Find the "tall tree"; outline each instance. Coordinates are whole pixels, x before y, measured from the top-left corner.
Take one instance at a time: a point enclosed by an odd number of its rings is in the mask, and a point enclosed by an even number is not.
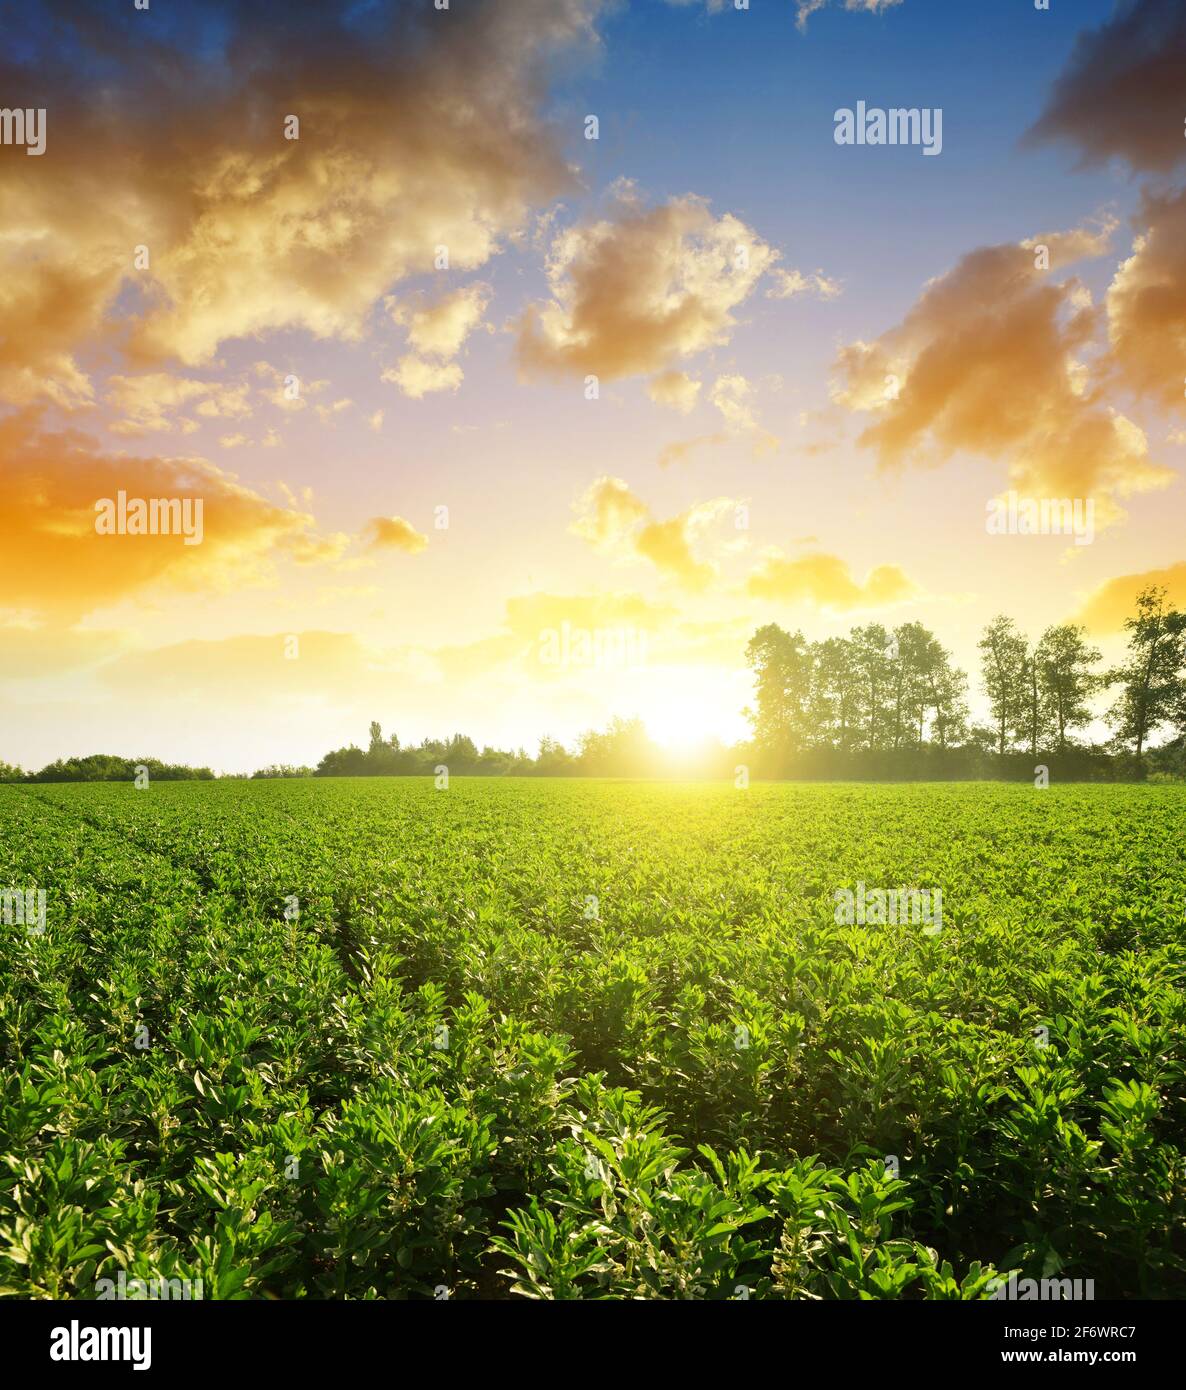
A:
[[[871,623],[865,626],[852,629],[850,636],[858,669],[861,674],[860,703],[860,716],[863,720],[865,745],[871,750],[883,747],[889,730],[889,710],[887,709],[895,650],[893,639],[882,624]]]
[[[929,665],[927,673],[929,706],[933,713],[933,731],[941,750],[946,750],[950,744],[966,736],[969,714],[966,697],[968,678],[966,673],[952,665],[949,653],[937,643],[938,653]]]
[[[860,674],[857,667],[855,647],[849,639],[830,638],[811,646],[811,654],[814,664],[813,696],[810,715],[816,734],[816,741],[832,743],[842,752],[848,752],[856,732],[860,695],[859,686]]]
[[[1120,741],[1132,742],[1137,759],[1141,758],[1148,739],[1164,723],[1178,720],[1186,700],[1186,679],[1183,668],[1186,657],[1186,615],[1171,606],[1165,587],[1151,586],[1137,594],[1137,614],[1124,622],[1129,635],[1127,662],[1109,674],[1109,682],[1122,685],[1121,694],[1108,713],[1108,721]]]
[[[987,626],[978,645],[983,659],[983,689],[988,697],[997,731],[997,754],[1002,757],[1017,730],[1019,718],[1023,715],[1025,698],[1027,645],[1025,639],[1017,630],[1012,619],[999,614]]]
[[[756,631],[746,648],[746,659],[756,675],[755,710],[747,711],[758,746],[782,762],[802,751],[809,733],[808,710],[811,695],[814,661],[802,633],[789,634],[776,624],[768,624]]]
[[[1017,733],[1027,744],[1031,758],[1037,759],[1039,746],[1049,726],[1048,707],[1042,696],[1040,685],[1038,652],[1036,647],[1032,649],[1027,648],[1023,658],[1021,679],[1022,697],[1017,724]]]
[[[928,669],[935,660],[938,645],[933,636],[919,621],[901,624],[895,631],[889,650],[891,701],[891,746],[897,750],[907,741],[922,745],[927,705]]]
[[[1093,669],[1101,659],[1101,651],[1087,644],[1085,628],[1070,623],[1049,627],[1040,639],[1036,652],[1036,668],[1041,698],[1045,706],[1058,751],[1065,752],[1070,732],[1089,723],[1092,717],[1090,698],[1101,688],[1101,678]]]

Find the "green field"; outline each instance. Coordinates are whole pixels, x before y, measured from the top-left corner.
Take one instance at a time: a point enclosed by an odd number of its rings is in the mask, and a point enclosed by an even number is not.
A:
[[[205,1297],[980,1298],[1001,1273],[1094,1279],[1096,1296],[1179,1296],[1186,1288],[1186,836],[1183,786],[721,785],[570,781],[374,779],[0,787],[0,888],[47,891],[44,932],[14,919],[0,927],[3,1097],[0,1107],[0,1290],[23,1297],[92,1297],[99,1277],[200,1277]],[[903,923],[837,925],[837,888],[941,889],[942,931]]]

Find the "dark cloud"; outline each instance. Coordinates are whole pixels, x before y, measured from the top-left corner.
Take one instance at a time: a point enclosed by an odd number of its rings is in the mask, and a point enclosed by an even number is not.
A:
[[[1087,165],[1119,155],[1140,171],[1167,172],[1186,158],[1184,131],[1186,84],[1186,4],[1181,0],[1128,0],[1108,23],[1079,35],[1069,65],[1056,82],[1044,112],[1026,136],[1027,143],[1064,139],[1078,146]]]

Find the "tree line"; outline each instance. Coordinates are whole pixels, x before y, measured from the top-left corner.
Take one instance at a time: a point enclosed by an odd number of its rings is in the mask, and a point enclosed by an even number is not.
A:
[[[767,775],[928,776],[1032,776],[1038,763],[1072,776],[1139,776],[1150,770],[1182,775],[1186,734],[1186,615],[1170,605],[1165,588],[1150,587],[1138,594],[1135,613],[1125,623],[1129,644],[1124,662],[1112,669],[1100,669],[1101,651],[1089,644],[1084,627],[1056,624],[1032,641],[1004,614],[988,623],[979,641],[981,690],[988,700],[991,723],[977,726],[968,712],[969,679],[935,636],[919,621],[890,629],[877,622],[852,628],[848,637],[811,642],[772,623],[755,632],[745,656],[755,675],[755,706],[748,712],[759,766]],[[1103,717],[1111,736],[1101,744],[1088,741],[1084,732],[1096,718],[1091,701],[1106,690],[1116,692]],[[1169,740],[1150,754],[1150,740],[1168,734]]]
[[[213,780],[216,774],[209,768],[166,763],[153,758],[128,758],[116,755],[95,754],[56,760],[37,771],[24,772],[21,768],[0,760],[0,782],[50,783],[57,782],[133,781],[142,769],[150,781]]]
[[[615,718],[604,731],[586,730],[572,750],[547,735],[540,739],[538,755],[533,758],[523,748],[509,750],[488,746],[479,749],[470,737],[458,733],[448,740],[427,739],[417,745],[401,745],[397,734],[385,739],[379,722],[371,722],[368,748],[350,746],[327,753],[316,769],[263,769],[255,777],[294,775],[318,776],[433,775],[442,767],[452,775],[575,776],[657,776],[687,774],[688,760],[659,746],[651,739],[641,718]],[[742,749],[729,748],[710,738],[695,756],[695,772],[705,776],[732,776]]]
[[[328,752],[316,767],[280,764],[258,770],[252,777],[433,776],[443,766],[451,775],[602,776],[807,777],[878,779],[1033,778],[1039,764],[1054,777],[1108,779],[1162,775],[1186,777],[1186,614],[1171,605],[1164,587],[1143,589],[1125,626],[1129,643],[1122,663],[1106,670],[1081,625],[1057,624],[1032,641],[1004,614],[990,621],[979,640],[980,688],[988,701],[989,724],[975,724],[969,711],[969,678],[934,634],[916,620],[891,629],[877,622],[852,628],[848,636],[812,642],[773,623],[758,629],[745,649],[755,680],[751,741],[727,747],[709,737],[693,756],[673,753],[654,743],[640,719],[615,718],[604,731],[587,730],[571,750],[549,736],[541,737],[538,753],[478,745],[465,734],[404,745],[373,721],[366,748],[354,744]],[[59,760],[28,774],[0,760],[0,782],[123,781],[146,767],[150,780],[206,780],[216,775],[209,769],[105,755]],[[1089,742],[1085,732],[1095,719],[1093,700],[1112,691],[1104,719],[1111,736],[1102,742]]]

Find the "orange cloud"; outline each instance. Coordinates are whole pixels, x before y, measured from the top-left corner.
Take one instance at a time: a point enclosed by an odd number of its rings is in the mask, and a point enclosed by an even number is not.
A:
[[[649,509],[623,479],[603,475],[594,481],[576,504],[581,514],[569,529],[600,549],[612,549],[642,521],[649,516]]]
[[[212,464],[200,459],[122,456],[99,453],[85,434],[38,432],[36,416],[27,412],[0,420],[0,515],[4,522],[5,544],[0,549],[0,590],[12,607],[27,608],[61,625],[161,581],[187,589],[228,586],[264,579],[273,558],[311,544],[331,545],[311,535],[313,518],[305,513],[276,507]],[[131,499],[193,499],[202,503],[201,542],[192,545],[176,534],[98,534],[96,504],[105,498],[115,502],[121,490]]]
[[[480,325],[491,293],[489,286],[479,282],[460,288],[428,304],[419,299],[406,305],[392,301],[389,307],[394,321],[407,327],[408,344],[417,352],[449,359],[457,355],[470,333]]]
[[[1150,459],[1144,433],[1123,415],[1104,406],[1079,355],[1090,346],[1099,319],[1082,284],[1073,278],[1057,282],[1045,268],[1037,238],[1026,244],[985,247],[966,255],[953,270],[931,282],[902,323],[871,343],[858,342],[843,348],[838,359],[833,398],[850,409],[874,414],[877,420],[860,435],[860,442],[877,450],[882,468],[943,462],[962,450],[1006,462],[1012,485],[1033,496],[1094,497],[1098,525],[1123,516],[1118,498],[1168,484],[1174,474]],[[1053,268],[1079,253],[1102,250],[1111,229],[1107,223],[1099,231],[1049,235],[1041,240]]]
[[[779,443],[778,438],[762,428],[753,411],[752,400],[755,393],[753,385],[742,375],[734,373],[718,377],[712,388],[710,400],[733,429],[752,435],[754,455],[760,456],[775,450]]]
[[[404,394],[413,399],[421,399],[427,394],[445,390],[454,391],[460,386],[464,374],[461,367],[455,363],[437,363],[408,353],[401,358],[395,367],[386,369],[381,374],[381,380],[397,385]]]
[[[840,283],[817,270],[814,274],[806,275],[797,270],[788,271],[781,268],[774,268],[770,274],[771,285],[767,292],[767,298],[785,299],[808,295],[827,301],[837,297],[843,292]]]
[[[1186,191],[1172,196],[1145,196],[1140,222],[1144,229],[1136,239],[1132,255],[1120,265],[1109,289],[1106,302],[1112,358],[1124,383],[1139,394],[1153,399],[1164,407],[1182,409],[1185,403],[1183,381],[1186,370]]]
[[[398,516],[371,518],[363,532],[369,536],[369,549],[384,548],[397,549],[409,554],[415,554],[424,550],[428,544],[428,539],[403,518]]]
[[[736,322],[732,312],[747,298],[776,255],[750,228],[729,213],[715,219],[703,199],[688,195],[654,208],[644,207],[631,187],[622,186],[610,218],[569,228],[554,239],[547,267],[552,299],[528,308],[519,325],[518,360],[526,372],[593,374],[604,380],[669,371],[675,362],[728,341]]]
[[[1083,623],[1093,632],[1103,634],[1122,631],[1126,620],[1136,613],[1136,596],[1142,590],[1152,586],[1163,587],[1167,590],[1170,602],[1179,608],[1186,608],[1186,562],[1180,562],[1165,568],[1116,577],[1104,583],[1091,594],[1081,609],[1076,621]]]
[[[38,92],[52,91],[54,136],[48,159],[0,160],[5,235],[0,245],[0,397],[18,403],[45,397],[71,409],[91,403],[94,391],[75,354],[93,343],[125,345],[139,362],[208,363],[224,341],[295,327],[321,337],[359,337],[370,307],[402,279],[438,266],[444,254],[452,270],[480,267],[526,222],[532,208],[564,191],[572,177],[537,107],[555,54],[590,41],[603,0],[476,0],[458,25],[429,6],[398,6],[363,32],[334,6],[302,7],[277,22],[265,6],[228,6],[224,56],[211,62],[208,36],[179,47],[128,41],[91,23],[87,9],[58,8],[53,43],[37,53]],[[29,83],[27,71],[0,61],[0,88],[19,94]],[[132,318],[114,312],[121,293],[137,304]],[[102,70],[101,90],[79,79],[91,67]],[[18,15],[13,51],[22,47]]]
[[[701,382],[692,378],[685,372],[671,370],[661,373],[652,379],[648,385],[648,394],[655,403],[674,409],[684,414],[689,413],[695,406],[702,386]]]
[[[723,432],[717,432],[712,434],[698,436],[687,440],[675,441],[667,445],[661,450],[658,461],[660,467],[664,468],[684,462],[694,450],[702,446],[713,446],[728,442],[728,435]]]
[[[690,592],[702,592],[718,573],[714,563],[694,557],[693,544],[710,526],[739,505],[734,500],[723,497],[695,505],[674,518],[663,521],[654,520],[647,505],[619,478],[603,476],[592,483],[576,504],[580,515],[569,529],[603,551],[624,558],[643,558],[653,564],[662,574]]]
[[[822,607],[845,611],[860,608],[886,607],[906,600],[917,594],[917,588],[897,564],[883,564],[871,570],[862,584],[855,580],[847,563],[837,556],[820,552],[792,560],[778,551],[772,551],[750,575],[746,583],[746,592],[753,597],[788,602],[808,601]]]
[[[192,407],[197,415],[210,419],[238,419],[251,417],[252,409],[248,399],[249,387],[245,382],[236,385],[179,377],[167,372],[153,372],[133,376],[115,375],[108,379],[106,400],[119,417],[110,427],[116,434],[139,435],[151,432],[169,432],[178,427],[187,433],[198,427],[194,421],[179,416],[179,411]]]

